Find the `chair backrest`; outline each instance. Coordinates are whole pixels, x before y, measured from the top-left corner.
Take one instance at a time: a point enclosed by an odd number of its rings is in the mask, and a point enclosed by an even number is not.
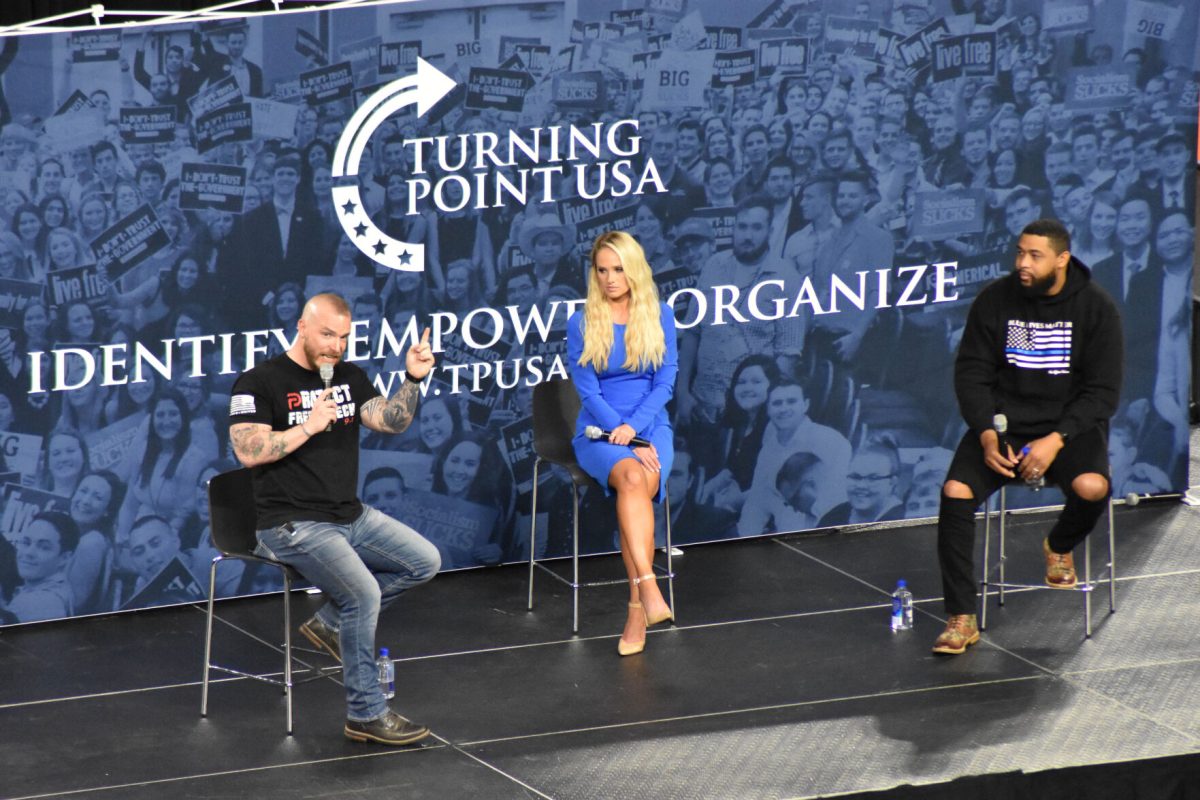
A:
[[[564,466],[575,464],[575,457],[571,443],[581,405],[579,397],[572,380],[568,378],[536,384],[533,390],[533,447],[538,456],[547,461]]]
[[[213,545],[225,555],[241,556],[252,555],[257,543],[256,534],[256,515],[255,498],[250,470],[242,468],[213,476],[207,483],[209,501],[211,534]]]
[[[534,451],[541,459],[565,468],[576,486],[599,487],[598,483],[581,468],[576,459],[572,442],[578,417],[581,407],[581,402],[572,380],[567,378],[536,384],[533,393],[533,415]]]

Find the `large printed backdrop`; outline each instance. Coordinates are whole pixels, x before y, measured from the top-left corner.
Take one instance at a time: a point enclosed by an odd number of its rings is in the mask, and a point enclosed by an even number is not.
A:
[[[664,298],[674,297],[683,360],[673,412],[680,444],[670,487],[678,542],[934,514],[949,454],[962,431],[950,383],[953,355],[968,305],[980,286],[1009,270],[1014,231],[1041,214],[1067,221],[1079,255],[1122,306],[1129,342],[1129,377],[1111,445],[1116,493],[1178,491],[1185,485],[1188,303],[1174,267],[1191,261],[1196,107],[1196,6],[1176,1],[1125,0],[647,0],[644,9],[593,1],[421,10],[409,5],[178,26],[5,38],[0,56],[0,438],[3,442],[0,624],[198,599],[211,556],[202,482],[231,465],[225,424],[229,387],[237,370],[286,348],[305,297],[333,288],[353,301],[357,358],[384,390],[394,385],[410,325],[438,325],[440,363],[411,431],[397,437],[364,436],[360,475],[364,499],[427,533],[453,568],[526,558],[532,473],[530,385],[561,372],[566,303],[582,296],[587,242],[602,229],[627,228],[643,243]],[[459,87],[422,118],[410,107],[376,130],[356,177],[372,224],[399,241],[425,244],[426,271],[412,274],[378,267],[344,234],[331,199],[333,149],[352,112],[375,87],[413,71],[418,54],[451,76]],[[474,169],[482,134],[595,128],[620,134],[549,181],[551,202],[486,199],[498,176],[518,180],[533,156]],[[569,488],[562,475],[544,472],[538,555],[568,552]],[[616,547],[611,503],[587,495],[584,532],[589,553]],[[223,596],[275,588],[271,576],[224,565],[217,589]],[[80,539],[28,521],[45,509],[70,515]],[[762,209],[734,213],[738,200],[762,192],[775,207],[768,227]],[[618,152],[629,176],[655,175],[632,191],[616,180]],[[285,247],[274,202],[294,206]],[[418,166],[412,140],[421,137],[436,137]],[[857,310],[838,285],[868,295]],[[274,168],[298,153],[299,173]]]

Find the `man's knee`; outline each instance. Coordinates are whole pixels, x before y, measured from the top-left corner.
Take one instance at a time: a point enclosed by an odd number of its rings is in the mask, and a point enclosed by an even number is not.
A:
[[[947,480],[943,486],[943,495],[948,498],[969,500],[974,498],[973,492],[969,486],[957,480]]]
[[[354,600],[362,613],[378,615],[382,601],[382,590],[376,581],[372,580],[368,583],[364,582],[354,593]]]
[[[431,580],[441,569],[442,560],[440,551],[431,543],[425,540],[425,545],[422,549],[421,556],[416,576],[419,580],[426,581]]]
[[[1108,479],[1097,473],[1085,473],[1078,476],[1072,481],[1071,489],[1080,499],[1091,502],[1096,502],[1104,500],[1108,497],[1109,489]]]

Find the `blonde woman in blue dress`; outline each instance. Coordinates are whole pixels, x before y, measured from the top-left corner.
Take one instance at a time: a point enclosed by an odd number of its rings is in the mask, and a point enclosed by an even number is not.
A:
[[[661,501],[673,458],[673,434],[665,406],[673,395],[677,366],[675,326],[671,309],[659,301],[653,277],[641,246],[626,232],[608,232],[597,237],[591,252],[585,307],[571,316],[568,325],[568,360],[582,404],[573,444],[580,466],[603,486],[608,496],[615,492],[622,556],[629,580],[630,596],[627,620],[617,650],[623,656],[643,651],[647,627],[674,619],[673,614],[656,583],[653,568],[654,538],[653,500]],[[583,432],[588,425],[612,432],[609,441],[587,439]],[[650,442],[650,446],[632,446],[634,436]]]

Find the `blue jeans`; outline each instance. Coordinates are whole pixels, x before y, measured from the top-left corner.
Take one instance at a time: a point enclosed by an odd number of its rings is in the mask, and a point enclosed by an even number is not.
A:
[[[414,530],[375,509],[364,505],[363,513],[350,524],[303,521],[258,531],[257,554],[289,564],[329,597],[329,602],[316,613],[324,624],[339,632],[347,705],[347,718],[356,721],[371,721],[383,715],[388,708],[379,685],[375,657],[375,634],[379,612],[398,598],[404,591],[432,579],[442,562],[436,547]]]

